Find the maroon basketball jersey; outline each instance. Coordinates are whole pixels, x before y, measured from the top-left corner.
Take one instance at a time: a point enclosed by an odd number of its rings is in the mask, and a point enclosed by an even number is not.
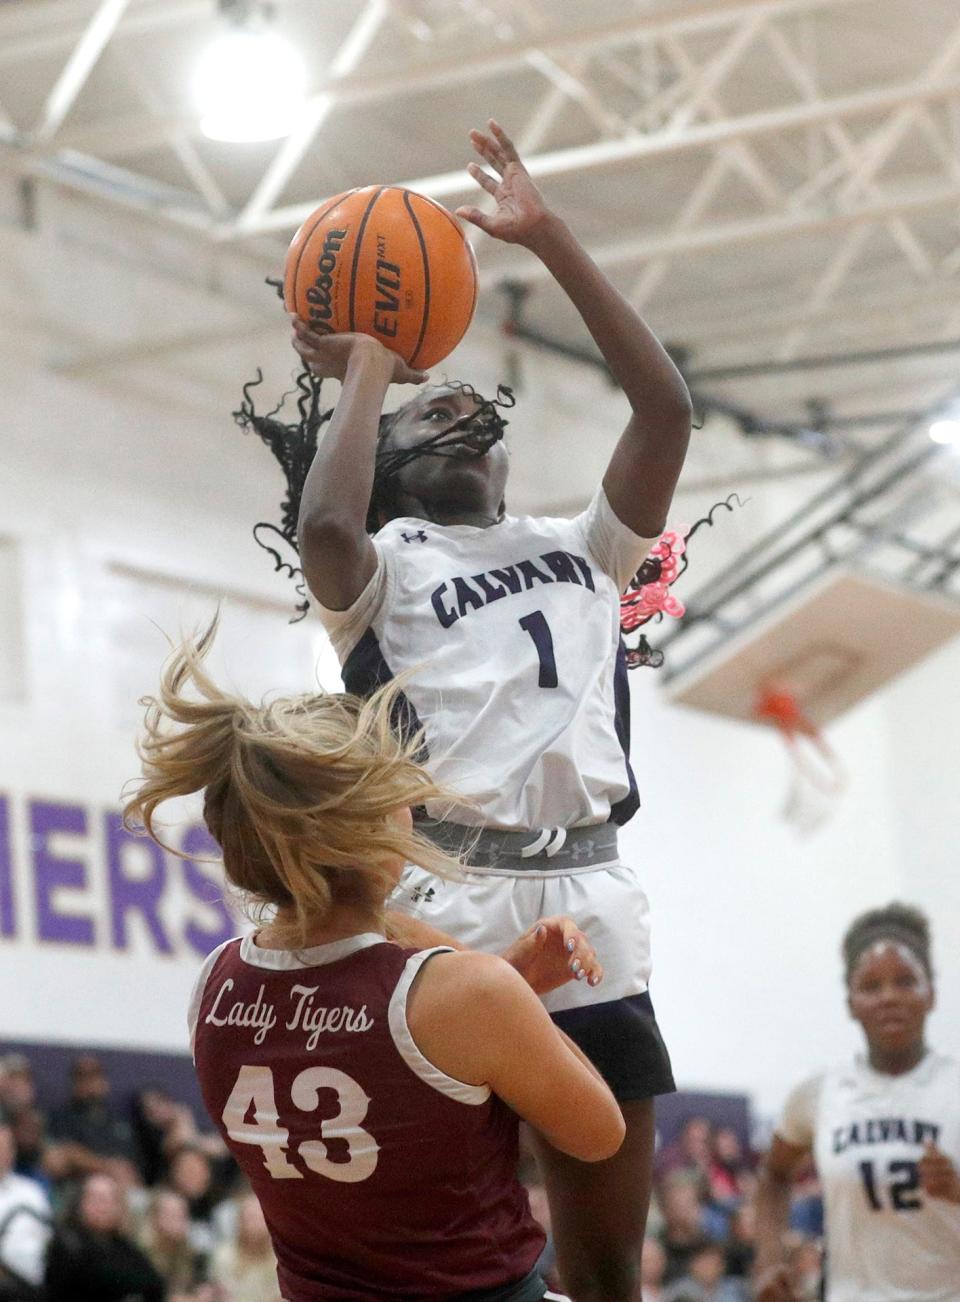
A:
[[[195,1062],[206,1107],[262,1204],[278,1261],[281,1293],[287,1302],[434,1299],[505,1285],[532,1270],[545,1238],[530,1213],[525,1192],[516,1179],[518,1127],[517,1116],[486,1087],[466,1084],[446,1076],[420,1053],[406,1025],[407,991],[423,963],[440,950],[405,951],[374,933],[293,953],[257,948],[250,937],[228,942],[208,958],[197,985],[190,1012]]]

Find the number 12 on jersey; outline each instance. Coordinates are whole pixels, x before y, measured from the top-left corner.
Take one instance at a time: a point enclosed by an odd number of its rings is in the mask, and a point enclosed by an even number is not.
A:
[[[917,1193],[920,1181],[918,1165],[915,1161],[901,1160],[888,1163],[887,1171],[888,1177],[899,1177],[889,1181],[886,1187],[892,1209],[898,1211],[907,1211],[918,1210],[922,1205],[922,1199]],[[883,1190],[878,1187],[875,1165],[873,1161],[862,1161],[859,1165],[860,1172],[867,1198],[872,1210],[879,1211],[884,1210]]]

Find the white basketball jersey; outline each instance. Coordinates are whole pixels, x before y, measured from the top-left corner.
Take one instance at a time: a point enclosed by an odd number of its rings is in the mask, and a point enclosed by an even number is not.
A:
[[[473,802],[428,812],[458,822],[516,830],[628,820],[638,804],[629,759],[629,692],[619,636],[619,595],[650,549],[653,540],[640,538],[616,517],[601,488],[585,512],[573,519],[508,517],[491,527],[443,526],[413,518],[392,520],[375,537],[378,571],[348,611],[319,611],[341,661],[346,688],[361,694],[407,669],[416,669],[404,692],[425,732],[431,773]]]
[[[825,1200],[828,1302],[956,1302],[960,1297],[960,1205],[929,1197],[920,1189],[917,1165],[927,1141],[933,1141],[960,1169],[960,1062],[929,1052],[912,1072],[896,1076],[877,1074],[860,1058],[851,1066],[826,1072],[800,1086],[789,1099],[777,1131],[791,1145],[812,1146]]]

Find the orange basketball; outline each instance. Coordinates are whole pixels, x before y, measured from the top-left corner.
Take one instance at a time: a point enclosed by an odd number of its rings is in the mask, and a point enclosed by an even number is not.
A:
[[[372,335],[414,367],[425,370],[445,358],[463,338],[475,310],[478,280],[475,257],[456,220],[444,207],[419,193],[397,186],[370,186],[336,195],[318,207],[296,232],[287,254],[284,278],[284,297],[287,308],[322,332],[356,331]]]

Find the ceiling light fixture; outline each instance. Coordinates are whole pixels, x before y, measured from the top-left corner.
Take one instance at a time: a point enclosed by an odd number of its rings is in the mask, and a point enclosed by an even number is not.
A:
[[[929,437],[936,443],[946,445],[960,445],[960,417],[940,419],[933,421],[929,427]]]
[[[305,101],[306,71],[302,57],[293,44],[273,29],[271,12],[266,6],[229,0],[220,7],[228,25],[202,52],[194,73],[194,92],[203,134],[213,140],[231,142],[252,142],[276,140],[289,134]]]

